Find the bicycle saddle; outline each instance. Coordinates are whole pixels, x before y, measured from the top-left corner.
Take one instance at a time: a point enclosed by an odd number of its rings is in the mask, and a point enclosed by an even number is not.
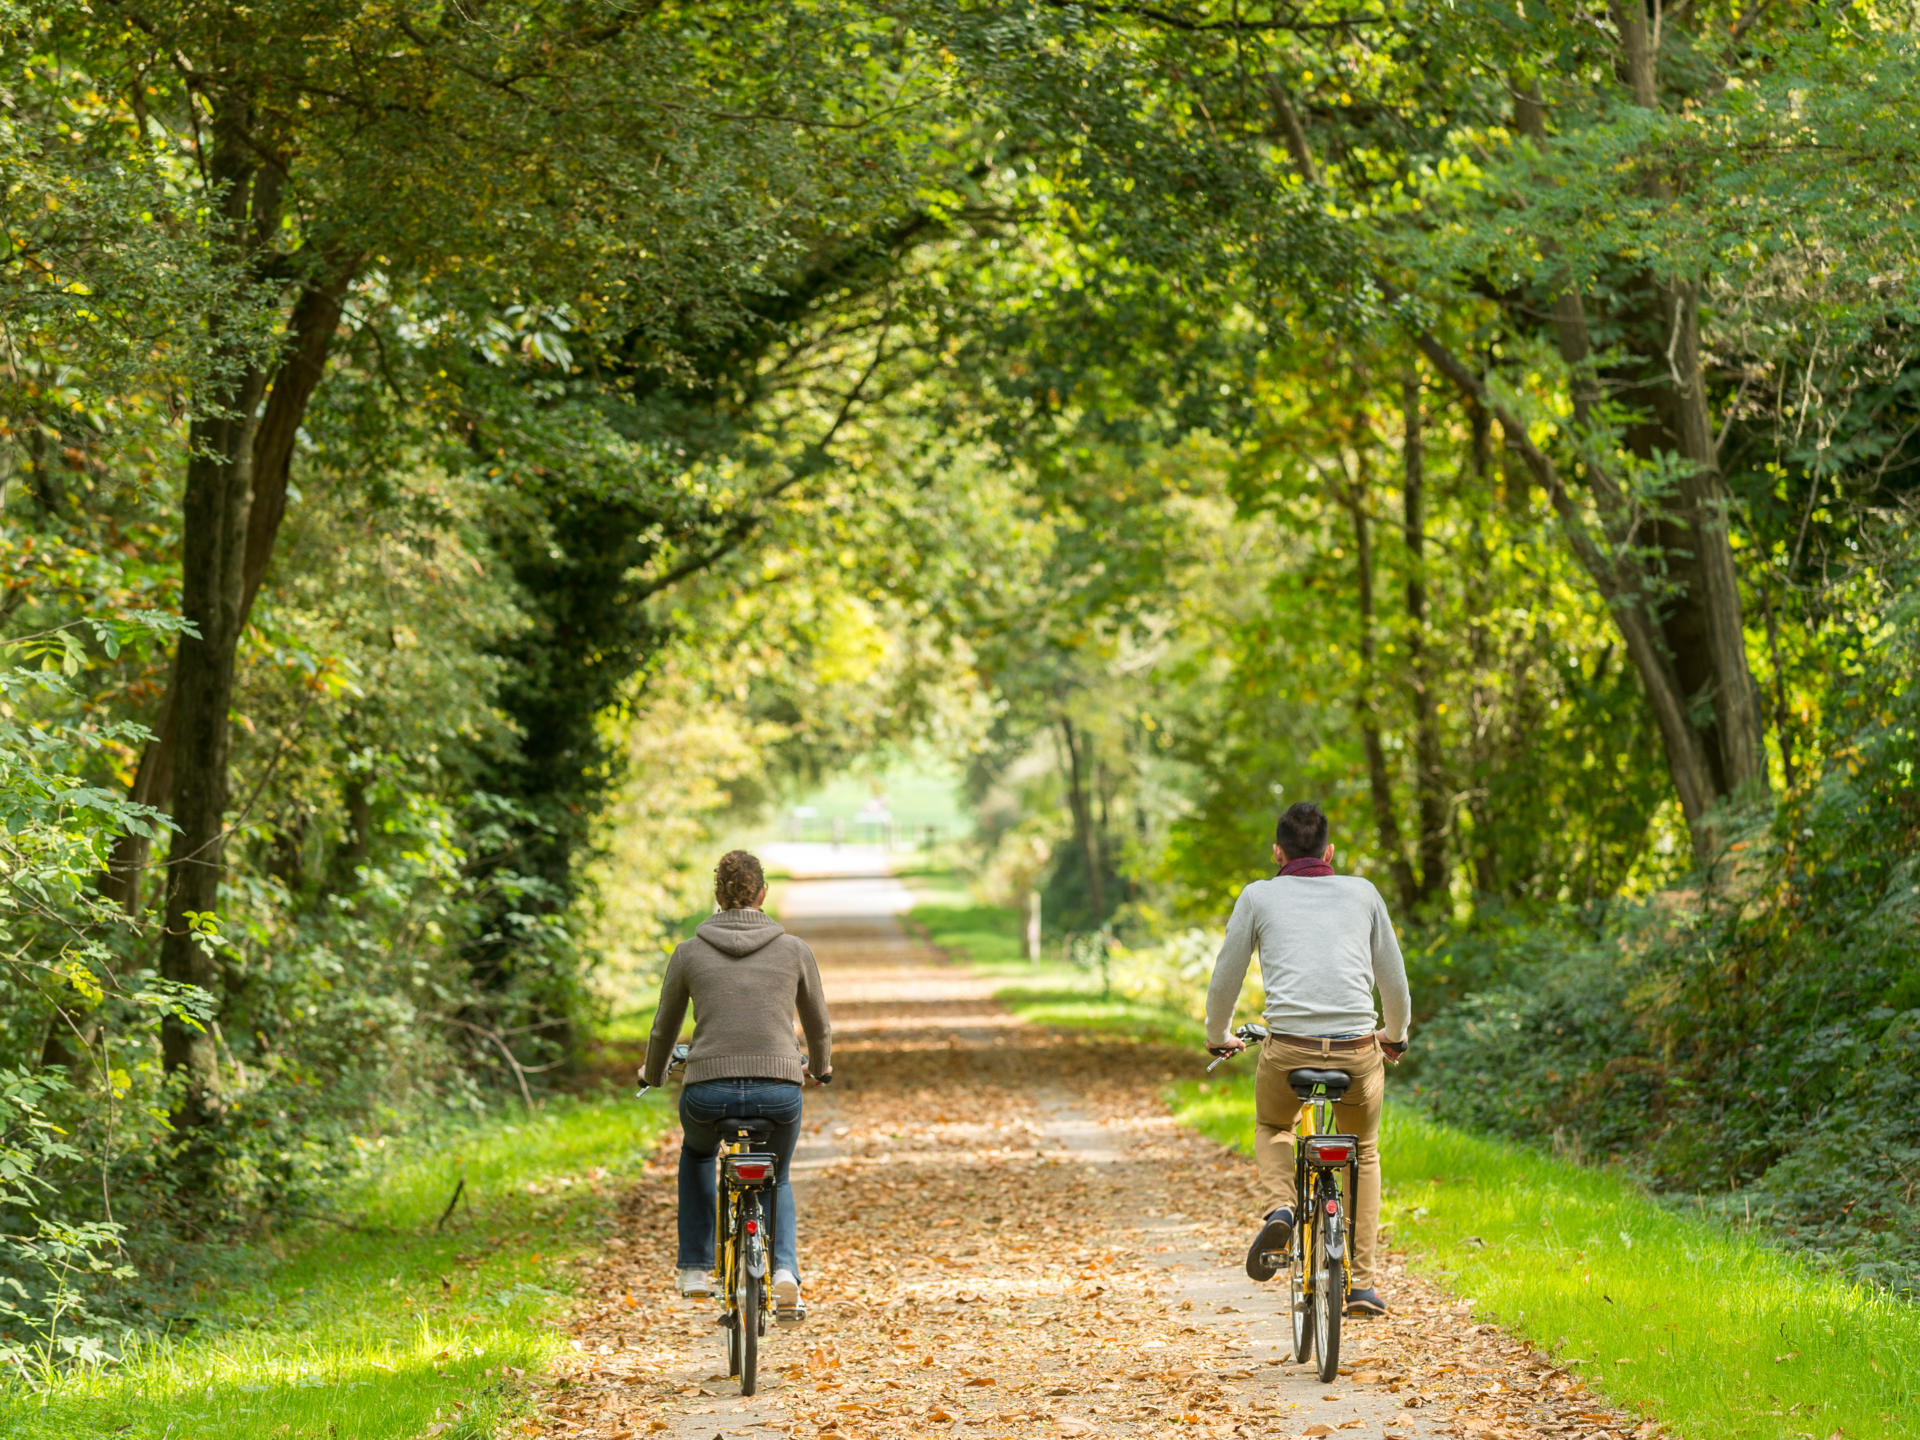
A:
[[[1324,1085],[1327,1098],[1336,1101],[1343,1097],[1351,1083],[1351,1076],[1347,1071],[1310,1068],[1300,1068],[1289,1071],[1288,1080],[1297,1097],[1304,1101],[1311,1099],[1316,1088]]]
[[[730,1136],[745,1134],[751,1143],[763,1143],[769,1141],[775,1126],[773,1121],[761,1116],[738,1118],[728,1118],[720,1122],[722,1132]]]

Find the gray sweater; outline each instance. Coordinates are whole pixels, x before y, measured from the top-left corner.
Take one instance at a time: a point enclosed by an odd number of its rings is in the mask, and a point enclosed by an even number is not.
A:
[[[815,957],[808,946],[758,909],[718,911],[670,956],[642,1073],[644,1084],[659,1085],[690,1001],[696,1021],[685,1078],[688,1083],[727,1078],[761,1078],[801,1083],[804,1075],[792,1025],[796,1008],[806,1036],[810,1071],[817,1076],[831,1069],[831,1026]]]
[[[1265,997],[1264,1019],[1275,1033],[1311,1037],[1361,1036],[1378,1028],[1373,1003],[1373,987],[1378,984],[1388,1040],[1405,1040],[1412,1008],[1403,959],[1382,897],[1368,880],[1355,876],[1294,876],[1258,881],[1245,887],[1233,909],[1207,994],[1206,1034],[1209,1045],[1224,1044],[1254,946],[1259,948]]]

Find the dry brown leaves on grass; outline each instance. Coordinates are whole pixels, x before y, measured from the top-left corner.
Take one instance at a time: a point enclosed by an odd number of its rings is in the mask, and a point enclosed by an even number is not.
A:
[[[873,999],[836,1009],[840,1086],[810,1093],[801,1239],[811,1317],[802,1330],[773,1330],[762,1344],[762,1394],[740,1400],[709,1304],[682,1302],[672,1293],[675,1146],[669,1144],[621,1208],[622,1234],[588,1282],[573,1328],[578,1353],[543,1393],[543,1433],[549,1437],[780,1434],[838,1440],[927,1435],[1452,1435],[1494,1440],[1531,1436],[1647,1437],[1653,1431],[1599,1405],[1581,1383],[1394,1263],[1383,1283],[1395,1312],[1380,1322],[1349,1321],[1342,1378],[1331,1388],[1278,1354],[1284,1297],[1239,1274],[1239,1254],[1256,1208],[1248,1162],[1170,1122],[1157,1092],[1191,1057],[1110,1041],[1063,1038],[994,1018],[974,1001],[956,1031],[950,981],[939,1001],[916,1002],[909,942],[889,937],[884,958],[893,985],[850,985]],[[829,982],[854,980],[876,947],[812,935]]]

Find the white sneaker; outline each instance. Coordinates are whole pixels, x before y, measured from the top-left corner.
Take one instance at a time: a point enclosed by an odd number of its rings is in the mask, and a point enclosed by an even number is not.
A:
[[[773,1303],[777,1309],[789,1310],[797,1308],[800,1302],[800,1285],[798,1279],[791,1271],[780,1269],[775,1272],[772,1283],[772,1295]]]
[[[715,1292],[715,1278],[713,1272],[694,1269],[686,1269],[678,1272],[679,1293],[685,1298],[710,1298]]]

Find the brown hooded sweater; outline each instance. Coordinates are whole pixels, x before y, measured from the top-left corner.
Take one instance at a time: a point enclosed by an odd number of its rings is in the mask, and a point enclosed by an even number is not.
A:
[[[690,1000],[696,1021],[685,1078],[688,1083],[727,1078],[760,1078],[800,1083],[804,1076],[792,1026],[796,1008],[807,1039],[810,1070],[817,1076],[831,1069],[831,1025],[815,957],[807,945],[757,908],[717,911],[674,951],[668,963],[642,1074],[644,1084],[659,1086]]]

